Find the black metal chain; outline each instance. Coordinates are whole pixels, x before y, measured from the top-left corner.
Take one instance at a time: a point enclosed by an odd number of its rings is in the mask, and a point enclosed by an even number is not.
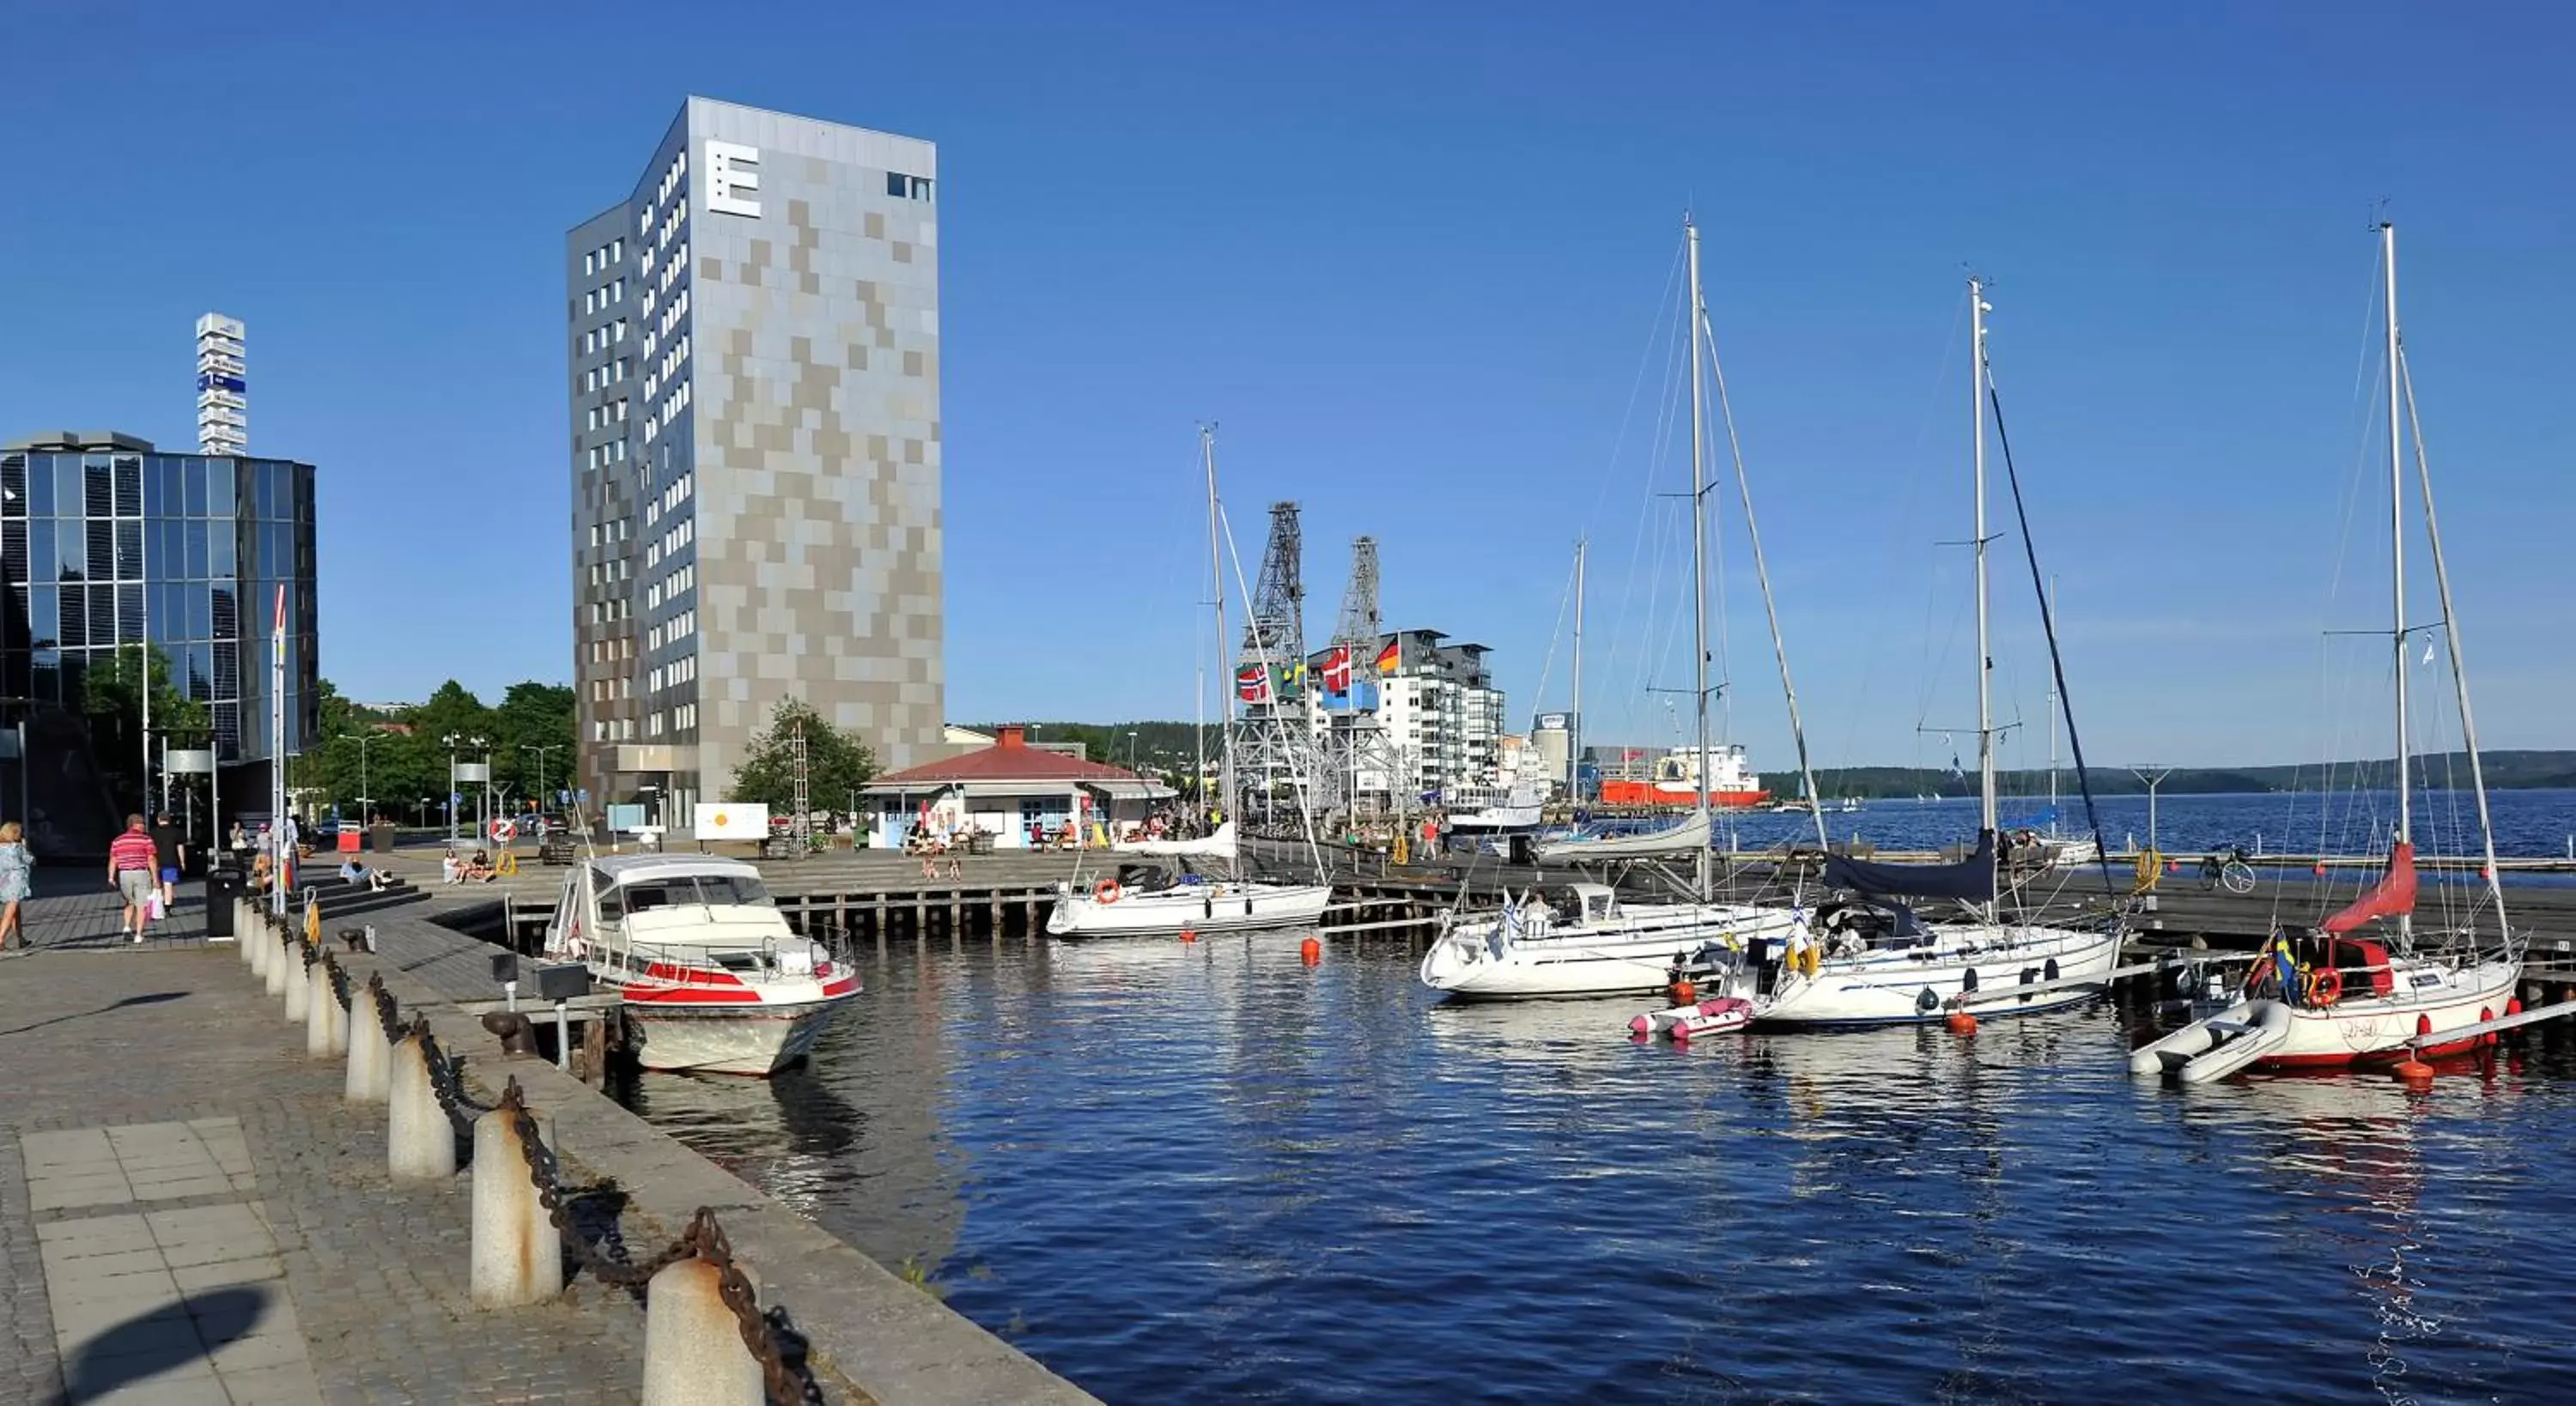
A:
[[[602,1253],[572,1223],[561,1183],[559,1161],[545,1144],[515,1075],[508,1080],[495,1110],[510,1118],[535,1189],[551,1223],[584,1272],[613,1287],[640,1289],[664,1268],[694,1255],[717,1268],[719,1296],[733,1316],[744,1345],[760,1366],[771,1401],[805,1402],[819,1399],[809,1377],[789,1365],[769,1321],[759,1309],[756,1292],[733,1259],[730,1246],[711,1207],[700,1207],[678,1239],[669,1248],[643,1261],[621,1262]]]
[[[340,967],[332,955],[325,951],[322,957],[331,996],[345,1012],[354,1008],[353,994],[346,970]]]
[[[389,1046],[400,1042],[403,1034],[396,1003],[384,986],[380,973],[371,973],[368,979],[367,989],[378,1014],[381,1034]]]
[[[407,1033],[418,1038],[433,1092],[454,1129],[461,1134],[471,1133],[475,1117],[489,1110],[473,1103],[464,1092],[459,1072],[461,1061],[447,1056],[431,1031],[426,1016],[416,1015]]]

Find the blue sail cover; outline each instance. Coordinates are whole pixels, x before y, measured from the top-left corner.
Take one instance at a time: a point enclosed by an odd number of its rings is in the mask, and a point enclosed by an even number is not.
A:
[[[1826,884],[1868,895],[1969,900],[1991,900],[1997,889],[1997,868],[1994,832],[1981,830],[1975,852],[1967,861],[1946,865],[1879,864],[1837,855],[1829,856],[1823,877]]]

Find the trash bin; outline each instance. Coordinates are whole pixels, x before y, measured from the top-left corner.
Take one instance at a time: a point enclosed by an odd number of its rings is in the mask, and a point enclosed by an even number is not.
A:
[[[336,852],[347,854],[359,854],[361,847],[361,836],[355,825],[344,825],[335,833],[335,844]]]
[[[371,845],[374,852],[380,854],[390,854],[394,852],[395,844],[395,827],[389,823],[379,822],[370,828]]]
[[[205,935],[209,938],[230,938],[235,936],[232,904],[242,891],[240,871],[228,863],[217,863],[208,869],[205,888]]]

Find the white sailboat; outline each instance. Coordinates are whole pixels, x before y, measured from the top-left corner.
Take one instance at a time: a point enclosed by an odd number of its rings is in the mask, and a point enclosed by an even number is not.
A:
[[[1284,884],[1242,878],[1235,834],[1235,779],[1232,710],[1229,704],[1223,714],[1221,823],[1211,835],[1193,841],[1143,842],[1124,847],[1126,854],[1169,861],[1190,858],[1224,860],[1228,874],[1220,878],[1166,868],[1158,872],[1103,878],[1084,890],[1071,881],[1061,883],[1044,927],[1051,937],[1066,938],[1149,936],[1310,925],[1319,921],[1330,900],[1329,884]],[[1227,646],[1224,575],[1212,427],[1202,425],[1200,435],[1207,500],[1217,658],[1224,659]],[[1197,704],[1203,708],[1205,691],[1202,679]]]
[[[1672,830],[1644,836],[1559,841],[1539,847],[1542,857],[1608,860],[1650,857],[1686,850],[1694,855],[1692,902],[1625,903],[1606,884],[1570,884],[1554,901],[1534,893],[1520,895],[1489,921],[1447,930],[1426,953],[1418,971],[1423,985],[1457,998],[1506,999],[1636,994],[1665,988],[1673,966],[1706,963],[1717,952],[1791,932],[1799,922],[1791,910],[1711,900],[1710,802],[1706,787],[1694,785],[1691,816]],[[1701,293],[1698,231],[1685,217],[1691,354],[1691,426],[1697,757],[1710,757],[1706,541],[1705,310]]]
[[[1884,865],[1833,855],[1826,861],[1825,884],[1853,892],[1855,900],[1824,905],[1792,942],[1749,949],[1731,970],[1732,993],[1754,1000],[1754,1025],[1839,1026],[1934,1022],[1945,1018],[1954,1001],[1977,1016],[2033,1013],[2091,999],[2116,961],[2121,936],[2115,923],[2094,930],[2025,922],[2008,914],[1997,850],[1997,791],[1988,661],[1991,657],[1988,603],[1985,449],[1988,375],[1982,282],[1970,279],[1973,478],[1980,804],[1980,841],[1967,861],[1943,866]],[[1966,908],[1965,920],[1926,922],[1901,900],[1947,899]],[[2012,993],[2022,985],[2044,987],[2026,996]]]
[[[2396,813],[2388,869],[2376,886],[2311,932],[2281,931],[2249,974],[2241,1001],[2133,1053],[2132,1070],[2199,1084],[2245,1068],[2335,1068],[2400,1060],[2412,1049],[2426,1058],[2468,1050],[2476,1038],[2445,1042],[2441,1035],[2506,1014],[2522,974],[2523,945],[2507,922],[2460,639],[2417,420],[2416,476],[2475,799],[2484,857],[2483,891],[2460,925],[2424,943],[2414,923],[2417,886],[2412,828],[2409,719],[2410,628],[2406,620],[2404,422],[2413,412],[2397,316],[2394,227],[2381,224],[2387,374],[2394,683]],[[2477,923],[2492,908],[2496,941],[2488,946]]]

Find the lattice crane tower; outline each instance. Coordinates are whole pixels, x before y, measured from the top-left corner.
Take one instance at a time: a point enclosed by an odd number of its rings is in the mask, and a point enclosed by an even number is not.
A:
[[[1247,809],[1267,814],[1295,809],[1296,791],[1309,786],[1314,770],[1303,630],[1302,535],[1297,503],[1283,500],[1271,505],[1269,535],[1251,605],[1236,673],[1236,699],[1243,712],[1238,727],[1240,772]]]
[[[1318,789],[1329,806],[1351,814],[1382,808],[1391,800],[1395,782],[1391,752],[1379,718],[1379,684],[1375,661],[1382,633],[1378,552],[1375,537],[1364,535],[1353,539],[1351,572],[1318,688],[1324,705],[1325,725]]]

